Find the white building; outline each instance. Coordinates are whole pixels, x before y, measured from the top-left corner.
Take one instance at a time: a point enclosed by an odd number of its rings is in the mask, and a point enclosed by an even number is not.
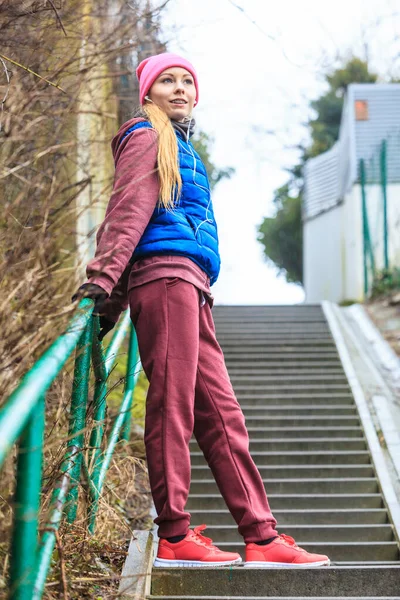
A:
[[[381,154],[382,142],[386,139],[386,179],[388,247],[389,266],[400,266],[400,84],[351,84],[348,88],[343,108],[339,139],[332,149],[306,163],[304,171],[303,233],[304,239],[303,259],[306,302],[313,303],[328,300],[339,302],[350,300],[362,301],[365,297],[364,223],[362,205],[362,189],[360,177],[360,160],[364,160],[366,176],[365,200],[372,251],[377,271],[384,268],[384,213],[383,190],[381,182]],[[371,282],[371,268],[368,264],[368,286]]]

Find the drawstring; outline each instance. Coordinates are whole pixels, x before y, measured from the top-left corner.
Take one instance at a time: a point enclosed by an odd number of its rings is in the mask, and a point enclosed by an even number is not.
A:
[[[200,222],[195,231],[193,235],[197,236],[198,229],[200,228],[202,224],[208,222],[213,224],[213,219],[209,219],[208,216],[209,209],[211,202],[211,194],[209,189],[202,186],[196,182],[196,169],[197,161],[195,156],[192,151],[191,146],[189,142],[189,135],[190,123],[189,121],[189,126],[187,134],[187,141],[189,150],[194,162],[193,165],[192,180],[194,185],[201,189],[205,190],[207,193],[209,198],[208,203],[206,209],[206,219]],[[190,122],[193,119],[190,117]],[[179,139],[177,136],[178,142],[179,144]]]
[[[186,135],[186,139],[187,143],[189,143],[189,139],[190,129],[191,123],[193,119],[192,115],[190,115],[190,118],[188,127]]]

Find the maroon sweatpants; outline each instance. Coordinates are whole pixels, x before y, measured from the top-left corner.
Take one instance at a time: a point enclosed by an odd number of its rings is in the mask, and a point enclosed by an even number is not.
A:
[[[262,480],[249,452],[249,441],[243,413],[233,391],[221,349],[216,339],[214,322],[209,304],[200,305],[202,296],[194,285],[178,278],[163,278],[132,289],[129,296],[132,320],[137,332],[140,355],[144,370],[150,383],[146,404],[145,441],[151,490],[158,517],[153,521],[159,526],[158,535],[162,538],[186,534],[190,523],[190,513],[185,510],[190,486],[191,472],[189,441],[193,433],[211,469],[221,493],[238,526],[238,530],[246,542],[259,541],[277,535],[275,531],[276,521],[271,513]]]

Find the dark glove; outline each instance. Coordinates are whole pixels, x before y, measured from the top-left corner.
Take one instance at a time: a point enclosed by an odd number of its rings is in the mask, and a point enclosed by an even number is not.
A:
[[[115,325],[115,323],[104,316],[100,316],[99,319],[100,327],[100,331],[98,335],[98,340],[101,341],[107,333],[113,329]]]
[[[93,311],[93,315],[97,316],[101,314],[104,302],[109,296],[107,292],[102,288],[96,284],[86,283],[79,287],[79,288],[72,298],[72,302],[79,300],[83,298],[88,298],[93,299],[95,303]]]

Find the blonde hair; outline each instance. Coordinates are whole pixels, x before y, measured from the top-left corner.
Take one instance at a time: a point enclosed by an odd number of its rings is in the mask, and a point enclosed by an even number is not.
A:
[[[154,103],[145,103],[142,108],[153,127],[158,132],[158,153],[157,157],[158,163],[158,172],[160,187],[159,204],[170,210],[174,207],[174,201],[175,197],[179,197],[182,189],[182,181],[179,168],[178,151],[178,146],[175,132],[169,118],[165,112]]]

